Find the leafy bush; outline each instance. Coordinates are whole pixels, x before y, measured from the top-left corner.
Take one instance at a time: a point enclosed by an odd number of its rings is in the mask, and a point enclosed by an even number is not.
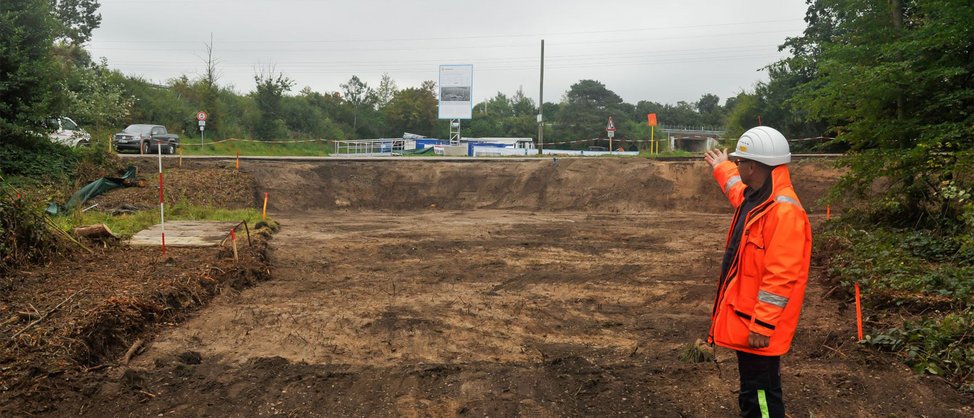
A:
[[[13,267],[21,266],[39,261],[63,250],[58,238],[46,222],[42,206],[39,202],[29,200],[5,184],[0,191],[0,274]]]
[[[881,317],[883,313],[896,312],[896,318],[909,318],[902,323],[886,323],[887,329],[866,338],[866,343],[875,348],[899,353],[916,372],[941,376],[964,390],[974,391],[974,280],[974,263],[966,227],[957,225],[939,230],[898,229],[864,224],[861,219],[848,219],[830,222],[817,238],[816,257],[826,264],[827,278],[843,289],[851,289],[853,283],[859,282],[862,290],[863,304]]]
[[[19,143],[11,143],[0,146],[0,174],[7,176],[18,176],[29,177],[39,180],[55,181],[67,179],[74,171],[79,160],[78,155],[70,148],[50,142],[46,138],[38,137],[30,140],[23,144]]]
[[[915,324],[908,322],[904,323],[902,327],[894,328],[878,335],[868,337],[865,343],[882,350],[898,352],[905,356],[905,360],[916,372],[945,377],[949,382],[968,392],[974,392],[974,332],[974,309],[967,309],[963,311],[948,314],[938,318],[925,319]]]
[[[942,306],[965,307],[974,302],[974,261],[964,246],[964,237],[959,235],[939,234],[934,231],[919,231],[873,227],[869,230],[856,228],[846,222],[831,223],[819,236],[817,250],[826,254],[828,278],[847,288],[858,281],[865,292],[865,300],[879,306],[889,303],[906,307],[914,306],[918,310]]]

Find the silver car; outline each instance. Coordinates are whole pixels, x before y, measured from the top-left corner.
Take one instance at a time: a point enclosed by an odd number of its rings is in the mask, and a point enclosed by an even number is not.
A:
[[[47,122],[50,129],[49,137],[51,141],[71,147],[89,146],[91,142],[91,135],[87,132],[79,127],[77,123],[68,117],[61,116],[49,119]]]

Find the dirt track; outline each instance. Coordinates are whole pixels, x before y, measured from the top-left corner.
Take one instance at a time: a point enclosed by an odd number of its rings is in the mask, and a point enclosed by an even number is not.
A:
[[[730,211],[702,163],[654,163],[643,160],[602,159],[487,163],[255,163],[245,168],[272,197],[270,210],[283,226],[272,242],[272,280],[233,296],[222,296],[192,320],[160,336],[124,377],[104,385],[87,403],[62,409],[89,415],[242,416],[270,415],[309,416],[735,416],[736,365],[732,352],[717,350],[719,365],[680,361],[681,346],[706,336],[714,283]],[[971,401],[937,379],[917,377],[893,359],[856,347],[851,314],[822,295],[826,290],[813,277],[794,351],[782,361],[786,400],[790,416],[972,416]],[[828,168],[806,162],[793,167],[798,192],[816,225],[824,219],[818,199],[835,177]],[[132,379],[145,391],[127,390]]]

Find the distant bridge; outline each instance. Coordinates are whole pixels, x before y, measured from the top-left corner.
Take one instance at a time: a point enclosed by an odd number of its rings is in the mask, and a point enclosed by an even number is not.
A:
[[[720,138],[729,139],[725,137],[725,131],[712,127],[663,126],[662,125],[656,130],[665,132],[668,138],[669,146],[671,150],[683,150],[693,152],[704,152],[718,146],[718,142]],[[820,137],[802,138],[796,138],[788,139],[788,142],[793,143],[808,141],[812,141],[825,142],[834,138],[821,136]]]
[[[658,130],[666,132],[670,150],[681,150],[693,152],[704,152],[710,149],[716,148],[720,137],[724,135],[724,131],[711,127],[666,126],[660,126]]]

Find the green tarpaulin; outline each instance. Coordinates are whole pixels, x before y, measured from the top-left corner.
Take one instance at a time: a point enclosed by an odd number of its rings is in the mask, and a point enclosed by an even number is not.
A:
[[[66,213],[83,204],[90,199],[111,190],[118,188],[125,187],[125,180],[134,178],[136,174],[136,168],[133,166],[129,166],[121,177],[103,177],[88,184],[75,192],[64,207],[56,203],[50,203],[46,211],[50,214],[54,215]]]
[[[428,147],[426,148],[410,150],[405,150],[401,151],[402,156],[403,155],[421,155],[425,154],[432,153],[434,149],[433,147]]]

